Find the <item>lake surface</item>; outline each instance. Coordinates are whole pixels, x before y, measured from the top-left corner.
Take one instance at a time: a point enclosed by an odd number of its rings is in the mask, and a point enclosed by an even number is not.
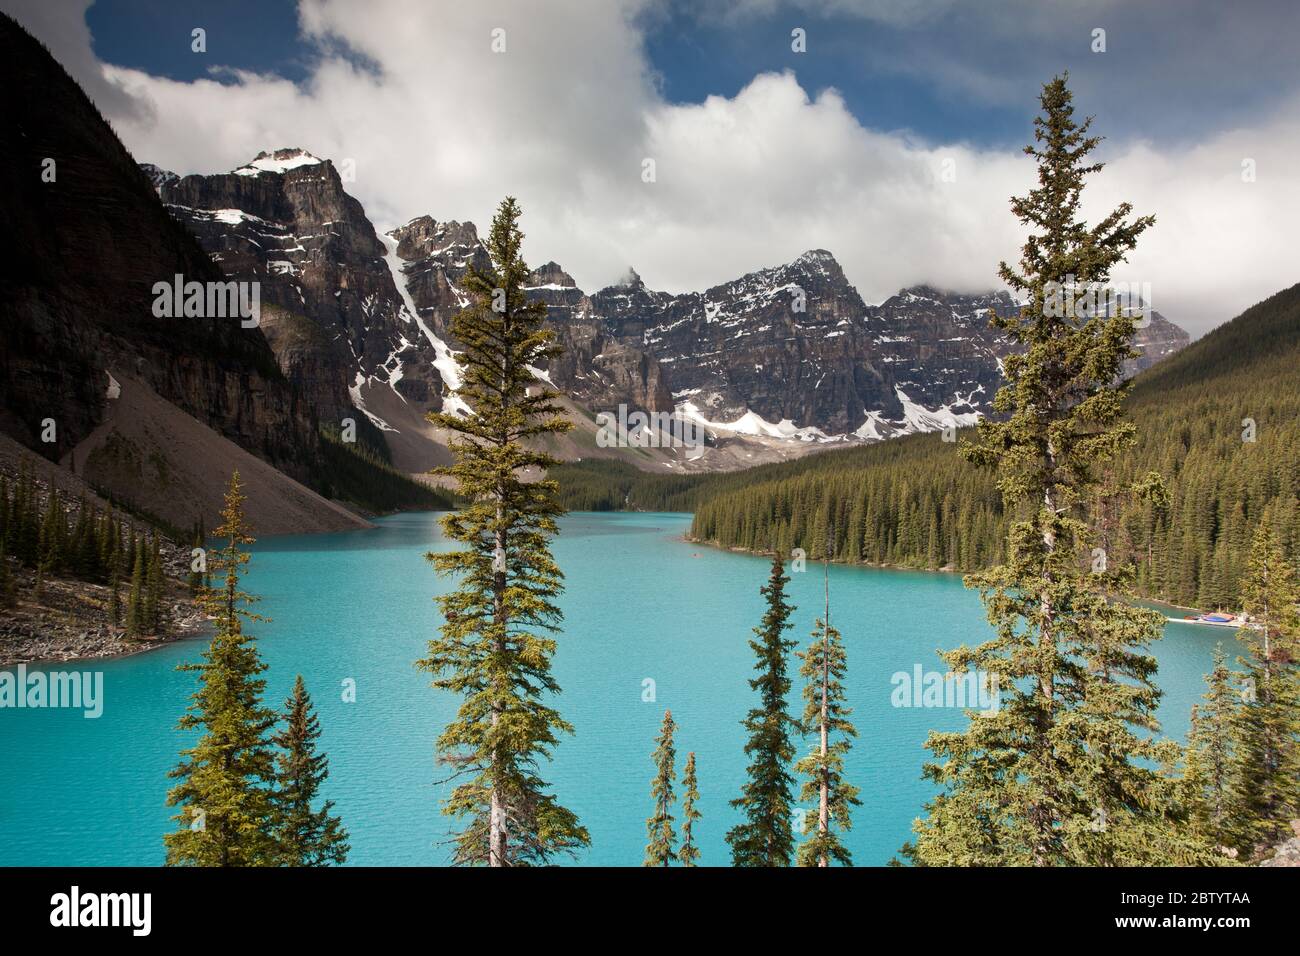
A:
[[[562,602],[566,620],[553,670],[563,689],[558,708],[576,727],[542,775],[589,829],[593,846],[577,862],[600,865],[640,865],[644,846],[653,742],[666,707],[677,721],[678,773],[689,750],[697,754],[702,817],[697,826],[704,865],[729,863],[724,834],[739,819],[727,802],[738,795],[746,765],[740,721],[752,703],[750,631],[760,621],[767,561],[685,543],[690,516],[678,514],[576,514],[565,517],[553,550],[568,579]],[[445,865],[450,819],[440,814],[433,741],[455,710],[456,699],[428,687],[428,678],[412,667],[441,620],[432,596],[446,589],[422,555],[448,546],[432,512],[384,518],[370,531],[266,539],[256,544],[246,589],[263,597],[258,610],[274,619],[254,629],[268,670],[268,700],[278,708],[301,672],[320,714],[331,771],[326,790],[351,833],[353,865]],[[134,657],[50,668],[103,671],[105,704],[99,720],[68,710],[0,709],[0,865],[154,865],[163,863],[162,834],[174,827],[164,800],[170,771],[189,735],[174,728],[196,680],[175,665],[197,659],[206,641],[191,639]],[[846,688],[860,734],[847,766],[864,799],[846,841],[857,865],[883,865],[898,851],[931,790],[920,778],[928,729],[959,729],[967,720],[957,708],[894,708],[892,675],[915,667],[943,671],[935,649],[982,641],[991,633],[978,600],[955,575],[831,567],[832,619],[846,639],[849,671]],[[1164,731],[1182,741],[1216,642],[1234,643],[1231,631],[1171,623],[1158,645]],[[791,575],[790,595],[798,607],[792,636],[804,645],[822,603],[822,567]],[[356,681],[356,702],[343,702],[342,686]],[[654,680],[655,702],[642,701],[644,680]],[[796,663],[792,711],[802,709]]]

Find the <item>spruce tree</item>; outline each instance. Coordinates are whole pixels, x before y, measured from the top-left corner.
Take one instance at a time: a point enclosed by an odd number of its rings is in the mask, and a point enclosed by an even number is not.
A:
[[[857,787],[843,781],[843,763],[857,731],[849,719],[852,711],[846,704],[843,683],[847,661],[840,634],[830,625],[829,562],[827,558],[823,563],[824,617],[816,621],[809,649],[800,655],[803,662],[800,672],[805,679],[803,694],[805,705],[802,721],[803,733],[816,735],[811,752],[796,765],[796,771],[806,777],[801,793],[802,800],[818,800],[818,818],[816,832],[799,846],[796,859],[799,866],[827,867],[832,861],[851,866],[851,855],[838,838],[835,828],[851,829],[851,807],[860,804]]]
[[[1078,215],[1086,178],[1102,167],[1087,158],[1100,140],[1089,133],[1091,119],[1076,123],[1065,77],[1044,85],[1034,143],[1024,149],[1037,163],[1037,187],[1012,201],[1012,210],[1029,231],[1017,270],[1003,262],[999,276],[1027,303],[1016,313],[990,319],[1016,350],[1004,362],[1005,383],[994,399],[994,415],[980,421],[975,442],[964,442],[963,452],[972,463],[995,470],[1008,513],[1016,516],[1008,535],[1006,563],[966,579],[980,591],[996,637],[974,648],[964,646],[942,655],[953,673],[994,675],[999,681],[1000,705],[993,714],[971,714],[966,731],[930,734],[927,746],[937,758],[924,772],[941,790],[915,825],[916,842],[904,851],[916,863],[930,865],[1095,865],[1201,861],[1209,851],[1179,837],[1174,783],[1160,771],[1182,755],[1175,743],[1157,739],[1155,665],[1147,647],[1164,629],[1160,614],[1115,599],[1128,585],[1119,561],[1098,568],[1087,512],[1108,463],[1133,443],[1133,428],[1122,416],[1121,366],[1131,355],[1136,316],[1131,309],[1071,308],[1073,295],[1106,287],[1112,268],[1122,261],[1154,219],[1148,215],[1130,220],[1131,206],[1124,202],[1092,227]]]
[[[217,535],[224,543],[212,556],[213,569],[225,575],[219,586],[203,590],[201,606],[214,621],[215,633],[200,663],[179,665],[178,670],[198,673],[199,686],[178,724],[181,730],[202,732],[193,746],[182,751],[180,764],[168,775],[179,781],[167,795],[167,805],[181,808],[175,817],[179,829],[164,836],[168,865],[215,866],[271,866],[281,860],[275,834],[277,819],[270,791],[276,780],[274,752],[267,737],[278,719],[274,711],[262,705],[265,666],[260,659],[254,638],[243,630],[243,623],[264,620],[247,608],[257,599],[241,590],[239,580],[251,556],[241,548],[253,541],[244,519],[244,495],[237,471],[232,474]],[[144,550],[139,548],[137,561],[143,568]]]
[[[5,549],[2,553],[8,553],[9,541],[9,534],[11,526],[10,518],[12,507],[11,494],[8,476],[0,473],[0,543]]]
[[[13,608],[16,603],[16,596],[15,575],[10,565],[11,560],[7,550],[8,542],[7,537],[0,541],[0,608]]]
[[[1233,799],[1232,762],[1232,734],[1237,722],[1238,701],[1222,644],[1215,648],[1212,670],[1206,677],[1207,691],[1200,706],[1193,706],[1183,782],[1192,825],[1217,849],[1232,846],[1232,822],[1228,816]]]
[[[122,554],[114,549],[109,562],[109,578],[110,592],[109,613],[112,624],[116,626],[121,623],[122,617],[121,582],[121,566]]]
[[[1229,817],[1235,828],[1233,844],[1245,858],[1258,857],[1290,834],[1290,821],[1300,816],[1300,610],[1296,609],[1300,594],[1294,569],[1285,558],[1266,522],[1254,534],[1243,586],[1243,610],[1255,625],[1239,633],[1250,655],[1240,660],[1245,676],[1244,703],[1234,712],[1234,791]]]
[[[676,778],[674,736],[675,727],[670,710],[665,710],[660,736],[656,740],[656,747],[651,757],[656,769],[651,784],[653,811],[647,822],[648,843],[645,852],[644,866],[669,866],[674,856],[675,834],[673,824],[674,783]]]
[[[24,470],[20,476],[16,495],[18,502],[16,506],[17,514],[15,519],[19,532],[15,542],[18,555],[25,566],[36,567],[40,561],[40,532],[41,522],[38,516],[38,505],[37,494],[34,482],[30,474]]]
[[[682,809],[682,841],[678,853],[678,860],[683,866],[690,867],[696,866],[700,853],[694,837],[695,822],[703,816],[697,808],[699,797],[696,769],[696,756],[694,752],[690,752],[687,757],[682,779],[683,796]]]
[[[291,695],[285,703],[285,728],[273,738],[280,750],[277,759],[277,784],[272,796],[275,820],[275,836],[282,865],[316,867],[345,862],[349,849],[347,833],[338,817],[331,814],[334,803],[326,800],[318,811],[313,808],[321,786],[328,776],[328,756],[315,750],[320,733],[319,720],[313,708],[302,677],[298,675]]]
[[[520,209],[512,197],[499,205],[486,244],[491,264],[483,271],[471,267],[464,280],[472,303],[452,319],[451,332],[464,348],[456,357],[464,378],[457,395],[469,406],[466,414],[430,413],[429,421],[452,432],[453,465],[437,472],[454,480],[468,504],[442,518],[444,533],[462,549],[428,556],[438,573],[459,578],[453,591],[437,599],[445,620],[418,666],[434,675],[433,685],[463,697],[456,717],[437,739],[438,758],[452,769],[455,785],[442,809],[464,823],[454,837],[455,863],[503,866],[545,863],[558,853],[573,853],[589,844],[589,835],[572,812],[558,803],[537,770],[571,726],[549,702],[560,690],[550,670],[562,615],[556,601],[564,579],[548,548],[561,509],[554,480],[525,480],[529,472],[545,471],[559,462],[537,449],[541,441],[572,427],[560,414],[556,393],[542,386],[529,369],[545,367],[558,350],[551,331],[543,327],[547,308],[524,294],[529,271],[521,255]]]
[[[132,549],[134,553],[134,565],[127,605],[126,622],[126,637],[139,638],[145,634],[147,626],[145,603],[145,572],[143,548],[137,546]]]
[[[798,727],[787,712],[787,697],[792,683],[787,675],[787,658],[795,643],[783,636],[794,608],[785,600],[785,585],[790,581],[784,572],[780,551],[774,552],[768,582],[760,591],[768,604],[760,627],[753,628],[757,639],[748,642],[756,657],[755,669],[759,676],[748,682],[759,695],[759,705],[750,710],[742,724],[749,736],[744,751],[751,758],[741,796],[730,803],[741,810],[745,820],[726,834],[734,866],[789,866],[794,846],[792,827],[792,788],[794,781],[789,769],[795,750],[790,733]]]
[[[843,683],[847,662],[840,634],[829,622],[830,614],[828,569],[824,567],[825,617],[816,621],[808,649],[800,655],[803,662],[800,671],[805,680],[803,695],[805,706],[802,721],[803,732],[815,736],[811,752],[796,764],[796,771],[805,777],[801,793],[801,800],[816,800],[818,805],[817,829],[798,847],[797,862],[799,866],[826,867],[835,862],[846,866],[851,865],[851,853],[841,842],[837,832],[851,829],[851,808],[860,804],[857,787],[844,781],[844,759],[857,732],[850,720],[851,710],[846,704]]]
[[[167,616],[164,595],[165,581],[161,553],[161,537],[155,533],[146,571],[144,617],[151,634],[158,634],[165,628]]]
[[[109,615],[111,623],[116,626],[122,623],[122,608],[120,579],[115,570],[110,583]]]

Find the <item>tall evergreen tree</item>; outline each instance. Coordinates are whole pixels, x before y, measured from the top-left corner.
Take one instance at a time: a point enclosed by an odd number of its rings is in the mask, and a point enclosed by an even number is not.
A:
[[[152,537],[152,545],[146,558],[143,607],[142,616],[148,633],[157,634],[164,628],[165,608],[163,599],[164,579],[161,555],[161,539],[156,531]]]
[[[132,550],[134,554],[134,565],[127,605],[126,622],[126,636],[137,639],[146,633],[147,627],[145,604],[145,557],[143,548],[136,545]]]
[[[1232,737],[1238,702],[1222,644],[1215,648],[1212,670],[1206,677],[1207,691],[1200,706],[1193,706],[1190,733],[1185,757],[1184,796],[1189,808],[1191,825],[1196,828],[1217,848],[1232,846],[1232,823],[1228,816],[1233,797],[1232,764]]]
[[[7,551],[8,541],[7,537],[0,541],[0,608],[12,608],[16,603],[16,592],[15,575],[11,567],[11,560]]]
[[[817,830],[798,847],[797,862],[800,866],[827,867],[833,862],[851,866],[851,853],[840,841],[837,831],[851,829],[851,808],[860,804],[857,787],[844,781],[844,759],[857,732],[849,718],[852,712],[845,702],[844,679],[847,661],[840,634],[830,623],[830,612],[828,567],[824,564],[825,605],[823,618],[816,621],[808,649],[800,655],[803,661],[800,672],[805,679],[803,694],[805,705],[802,720],[803,732],[815,736],[811,752],[796,764],[796,771],[805,777],[800,799],[818,801]]]
[[[317,867],[345,862],[349,850],[348,835],[339,818],[331,813],[334,803],[326,800],[318,811],[314,807],[321,786],[328,776],[328,756],[315,750],[320,733],[319,720],[313,708],[300,673],[284,708],[285,728],[273,738],[281,751],[277,758],[277,782],[272,798],[276,821],[275,832],[281,864],[291,866]]]
[[[525,481],[526,472],[550,469],[558,460],[536,449],[540,439],[569,430],[571,424],[560,416],[555,393],[540,384],[529,369],[545,366],[559,351],[551,331],[543,327],[547,308],[524,294],[529,270],[521,255],[520,209],[512,197],[501,202],[486,242],[491,265],[484,271],[471,268],[464,282],[473,302],[452,320],[451,332],[464,346],[456,358],[464,376],[458,395],[469,407],[467,414],[430,414],[429,421],[452,432],[454,464],[437,472],[454,479],[468,504],[442,518],[443,530],[464,548],[427,556],[440,574],[458,576],[456,589],[438,599],[445,621],[418,666],[434,675],[433,685],[463,697],[457,716],[437,739],[440,760],[452,768],[455,785],[443,811],[465,822],[454,838],[456,863],[501,866],[547,863],[556,853],[573,853],[590,842],[575,814],[557,802],[538,773],[539,761],[550,758],[559,736],[573,728],[547,700],[560,691],[550,669],[562,614],[555,601],[564,579],[548,548],[560,513],[554,480]]]
[[[1251,617],[1256,627],[1244,629],[1239,636],[1247,647],[1249,656],[1240,660],[1246,681],[1245,702],[1235,711],[1234,754],[1235,791],[1228,816],[1235,824],[1235,846],[1247,858],[1265,854],[1276,843],[1290,835],[1290,821],[1300,816],[1300,609],[1296,608],[1300,597],[1295,572],[1277,544],[1274,535],[1265,522],[1254,535],[1243,587],[1243,611]]]
[[[109,607],[110,619],[113,625],[121,624],[122,616],[121,583],[121,570],[122,554],[115,549],[110,557],[109,570],[110,598]]]
[[[695,840],[694,831],[695,822],[703,816],[697,808],[699,797],[696,767],[696,756],[694,752],[689,752],[687,757],[682,780],[683,795],[682,812],[682,841],[678,853],[678,860],[683,866],[690,867],[696,866],[700,853]]]
[[[741,796],[730,803],[741,810],[746,819],[726,834],[735,866],[789,866],[794,846],[792,823],[792,788],[794,781],[789,769],[795,750],[790,733],[798,727],[787,712],[787,697],[792,683],[787,675],[787,660],[795,642],[783,637],[794,609],[785,599],[785,585],[790,581],[784,572],[780,551],[774,553],[768,583],[760,590],[768,605],[760,627],[753,628],[757,639],[749,642],[756,658],[757,677],[749,681],[751,688],[759,693],[759,705],[750,710],[742,724],[749,736],[744,751],[751,758]]]
[[[262,704],[265,665],[260,659],[253,636],[244,632],[243,623],[265,620],[247,608],[257,599],[241,590],[239,580],[251,556],[241,548],[253,541],[244,517],[245,498],[237,470],[232,474],[217,534],[225,543],[211,556],[214,570],[225,575],[219,586],[204,590],[199,600],[215,624],[215,633],[201,663],[179,665],[178,670],[198,673],[199,687],[177,725],[184,731],[201,730],[199,740],[181,753],[182,761],[168,775],[179,781],[167,795],[167,804],[181,808],[175,818],[179,829],[164,836],[168,865],[215,866],[271,866],[281,858],[275,836],[277,821],[270,791],[276,780],[275,756],[268,737],[277,720],[276,713]],[[141,546],[137,559],[142,567],[146,557]]]
[[[904,852],[921,865],[1089,865],[1190,861],[1204,857],[1204,847],[1186,845],[1177,837],[1172,783],[1157,768],[1178,760],[1178,745],[1153,738],[1158,691],[1148,644],[1163,633],[1160,614],[1112,598],[1127,586],[1120,566],[1095,574],[1094,534],[1085,517],[1106,465],[1133,443],[1133,428],[1122,419],[1121,364],[1131,356],[1136,317],[1131,309],[1071,308],[1074,297],[1106,286],[1113,266],[1123,261],[1154,217],[1129,218],[1131,206],[1125,202],[1092,227],[1078,215],[1085,180],[1102,167],[1087,158],[1100,140],[1089,134],[1091,119],[1076,124],[1067,80],[1059,76],[1044,86],[1030,154],[1037,162],[1038,186],[1011,206],[1029,232],[1017,270],[1003,262],[999,276],[1027,302],[1017,314],[991,316],[991,324],[1018,348],[1004,361],[1005,383],[964,454],[977,465],[995,469],[1008,512],[1017,516],[1008,535],[1006,564],[967,578],[980,591],[996,636],[975,648],[963,647],[943,655],[952,672],[993,674],[1000,680],[1000,707],[992,714],[971,716],[965,731],[931,734],[927,744],[938,760],[926,767],[926,776],[942,788],[915,826],[916,842]]]
[[[668,867],[674,856],[675,833],[673,823],[674,784],[676,779],[674,736],[675,727],[670,710],[666,710],[661,729],[652,758],[656,772],[651,783],[651,793],[653,804],[653,813],[647,820],[647,833],[649,842],[646,847],[644,865]]]
[[[0,543],[5,549],[4,553],[8,553],[9,542],[10,518],[12,507],[10,484],[7,475],[0,474]]]

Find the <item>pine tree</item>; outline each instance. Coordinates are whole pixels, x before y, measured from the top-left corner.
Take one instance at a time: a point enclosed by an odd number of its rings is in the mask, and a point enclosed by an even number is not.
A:
[[[135,557],[127,606],[126,625],[126,637],[139,638],[145,634],[147,626],[147,618],[145,606],[145,577],[144,554],[142,547],[134,546],[133,550]]]
[[[852,712],[846,704],[843,683],[847,662],[840,634],[829,622],[830,612],[828,568],[824,567],[825,609],[823,618],[816,621],[808,649],[800,655],[803,661],[800,672],[805,679],[803,694],[805,705],[802,721],[804,733],[816,736],[811,752],[796,765],[795,770],[806,778],[801,791],[801,800],[818,800],[817,829],[797,850],[798,866],[827,867],[833,862],[851,866],[851,854],[838,838],[837,829],[846,831],[851,828],[851,808],[860,804],[857,787],[844,781],[844,760],[857,733],[849,718]]]
[[[1210,851],[1179,838],[1173,782],[1159,769],[1176,763],[1182,752],[1175,743],[1157,739],[1155,665],[1147,646],[1163,633],[1161,615],[1114,598],[1128,588],[1125,570],[1117,561],[1098,574],[1090,563],[1095,536],[1085,517],[1108,463],[1133,443],[1133,427],[1122,418],[1121,364],[1131,356],[1136,316],[1130,309],[1071,308],[1073,295],[1104,286],[1154,217],[1129,218],[1131,205],[1123,203],[1093,227],[1079,219],[1085,178],[1102,168],[1086,158],[1100,140],[1089,134],[1091,119],[1076,124],[1066,79],[1059,77],[1044,85],[1034,144],[1024,150],[1038,162],[1038,187],[1012,201],[1012,210],[1029,231],[1018,269],[1002,263],[999,276],[1027,302],[1017,314],[991,316],[991,325],[1017,347],[1004,363],[1005,383],[963,454],[975,464],[995,470],[1007,512],[1017,516],[1008,535],[1006,563],[967,579],[980,592],[996,637],[975,648],[963,647],[942,655],[953,673],[995,675],[1000,683],[1000,707],[992,714],[971,715],[965,731],[931,734],[927,746],[938,760],[926,766],[926,776],[942,788],[915,826],[916,842],[903,850],[914,862],[927,865],[1098,865],[1201,861]]]
[[[1232,799],[1232,737],[1238,705],[1222,644],[1215,648],[1212,671],[1206,676],[1207,691],[1202,705],[1193,707],[1183,781],[1186,792],[1184,796],[1190,811],[1190,823],[1217,848],[1232,846],[1231,825],[1228,815]]]
[[[116,626],[122,622],[122,608],[120,579],[115,570],[110,585],[109,615],[111,623]]]
[[[109,560],[109,573],[110,595],[109,609],[111,624],[116,625],[121,624],[122,616],[121,583],[121,569],[122,555],[118,550],[114,549]]]
[[[1240,661],[1245,673],[1245,702],[1234,714],[1234,793],[1228,816],[1235,828],[1233,844],[1247,859],[1265,852],[1290,834],[1290,821],[1300,816],[1300,610],[1296,609],[1300,594],[1294,569],[1284,557],[1267,523],[1261,524],[1253,539],[1243,587],[1243,610],[1255,624],[1239,634],[1250,655]]]
[[[60,533],[65,526],[64,513],[59,501],[58,490],[52,488],[48,497],[46,510],[40,525],[34,597],[38,603],[42,600],[44,585],[47,580],[58,572],[64,562],[64,534]]]
[[[456,783],[443,812],[466,822],[454,838],[454,862],[503,866],[545,863],[557,853],[573,853],[590,842],[576,815],[556,801],[536,769],[572,727],[546,700],[560,691],[550,671],[562,614],[555,600],[562,588],[562,574],[548,549],[560,513],[554,480],[525,481],[525,472],[550,469],[558,460],[535,449],[539,440],[568,430],[572,424],[560,416],[555,393],[539,384],[529,368],[544,367],[559,351],[551,331],[543,327],[547,308],[524,293],[529,270],[521,255],[520,209],[512,197],[499,206],[487,240],[490,268],[469,271],[464,282],[474,301],[451,321],[451,332],[464,346],[456,358],[464,375],[458,395],[470,407],[466,414],[430,414],[429,421],[452,432],[454,464],[437,472],[454,479],[468,504],[441,519],[446,536],[466,547],[428,556],[439,573],[460,579],[452,593],[437,598],[445,620],[419,667],[434,675],[433,685],[463,697],[457,716],[437,739],[440,760],[452,768]]]
[[[180,782],[168,793],[167,804],[181,808],[175,818],[179,829],[164,836],[168,865],[217,866],[275,866],[281,858],[274,834],[278,823],[270,792],[276,778],[275,756],[267,736],[276,723],[276,713],[260,702],[266,682],[259,675],[265,671],[253,637],[243,631],[243,622],[264,620],[247,608],[256,598],[240,590],[240,577],[251,556],[241,548],[253,541],[244,519],[244,496],[237,471],[231,477],[217,534],[225,543],[213,555],[214,569],[225,574],[221,586],[203,591],[200,602],[215,624],[215,633],[201,663],[180,665],[178,669],[199,674],[199,687],[177,725],[187,731],[202,730],[196,744],[182,751],[182,762],[168,775]],[[140,547],[137,560],[142,568],[146,556]]]
[[[41,555],[40,542],[40,534],[41,522],[38,516],[38,503],[36,489],[31,475],[24,471],[20,476],[17,494],[17,516],[15,520],[20,532],[16,540],[17,553],[24,565],[35,568],[39,563]]]
[[[678,853],[678,860],[684,867],[696,867],[700,852],[694,838],[694,823],[703,816],[697,808],[699,797],[696,770],[696,756],[694,752],[689,752],[687,757],[682,780],[683,793],[682,814],[682,841]]]
[[[749,642],[757,658],[755,669],[760,676],[749,681],[751,688],[759,693],[760,705],[749,711],[743,723],[749,737],[744,750],[751,759],[741,797],[730,802],[744,813],[745,821],[732,828],[726,836],[735,866],[789,866],[793,852],[792,811],[792,788],[794,781],[788,769],[795,753],[790,734],[797,726],[787,713],[787,696],[792,682],[787,676],[787,656],[795,645],[782,634],[792,626],[788,620],[795,609],[785,601],[785,585],[790,581],[784,572],[780,552],[774,553],[768,583],[760,590],[768,603],[761,626],[754,629],[757,639]]]
[[[11,524],[12,501],[9,481],[6,475],[0,474],[0,543],[5,549],[2,553],[8,553]]]
[[[159,535],[155,533],[146,571],[144,613],[144,618],[151,634],[159,633],[165,628],[167,614],[164,599],[164,591],[165,581],[161,553],[161,540]]]
[[[328,756],[315,750],[320,733],[319,720],[313,708],[302,677],[298,675],[291,695],[285,703],[285,728],[273,738],[281,751],[277,759],[277,785],[271,799],[276,820],[275,833],[281,865],[317,867],[345,862],[349,849],[347,833],[338,817],[331,814],[334,803],[326,800],[319,810],[313,809],[321,786],[328,776]]]
[[[8,553],[8,540],[7,537],[0,539],[0,608],[8,609],[14,607],[16,603],[16,595],[15,576],[10,565],[11,560]]]
[[[647,833],[649,841],[646,847],[644,866],[669,866],[673,858],[675,838],[672,809],[674,801],[675,763],[676,753],[673,740],[675,727],[670,710],[666,710],[661,729],[652,758],[656,771],[651,784],[651,794],[654,808],[652,814],[647,820]]]

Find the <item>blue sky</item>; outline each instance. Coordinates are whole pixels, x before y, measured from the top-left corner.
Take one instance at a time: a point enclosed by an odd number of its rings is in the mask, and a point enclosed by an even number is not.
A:
[[[298,83],[306,78],[316,50],[300,36],[296,0],[223,0],[219,3],[190,0],[163,3],[158,0],[98,0],[85,14],[93,37],[95,52],[105,61],[178,80],[193,80],[206,75],[213,64],[262,72],[274,72]],[[209,57],[199,59],[191,51],[191,30],[199,26],[206,29]]]
[[[1291,224],[1300,208],[1300,74],[1293,45],[1300,34],[1300,3],[1289,0],[597,0],[223,0],[0,0],[0,6],[37,34],[84,86],[136,157],[182,174],[229,171],[266,149],[297,146],[356,168],[347,186],[382,230],[420,215],[485,223],[502,195],[513,194],[524,204],[528,259],[559,262],[584,289],[597,289],[635,268],[653,289],[698,291],[815,248],[829,249],[868,302],[920,282],[962,291],[993,289],[999,259],[1014,259],[1023,236],[1007,200],[1032,186],[1033,170],[1019,150],[1030,136],[1040,83],[1068,68],[1080,114],[1096,114],[1106,168],[1086,194],[1085,214],[1098,219],[1122,199],[1158,219],[1118,279],[1151,284],[1155,307],[1197,335],[1299,278]],[[207,52],[191,52],[190,30],[207,30]],[[489,35],[500,28],[510,38],[506,50],[490,49]],[[806,30],[807,53],[790,49],[794,28]],[[1105,52],[1093,52],[1096,29],[1105,30]],[[652,181],[642,176],[647,159],[658,165]]]
[[[1022,143],[1030,127],[1025,105],[1032,98],[1032,83],[1069,69],[1077,90],[1108,115],[1112,137],[1188,141],[1250,118],[1300,88],[1293,43],[1300,34],[1300,4],[1286,0],[1222,3],[1217,0],[1143,0],[1089,3],[1039,2],[1054,14],[1022,16],[1023,4],[918,2],[913,16],[895,14],[890,2],[744,3],[661,0],[639,14],[646,54],[665,99],[696,104],[710,95],[733,96],[759,72],[793,70],[808,91],[836,88],[864,127],[909,132],[929,141],[963,140],[980,146],[1003,147]],[[297,83],[306,80],[319,56],[318,45],[300,34],[297,0],[97,0],[85,15],[98,56],[105,61],[177,80],[195,80],[219,66],[276,74]],[[208,58],[194,57],[188,48],[190,32],[197,25],[208,30]],[[791,51],[791,29],[806,30],[807,53]],[[1106,29],[1106,55],[1093,52],[1093,28]]]

